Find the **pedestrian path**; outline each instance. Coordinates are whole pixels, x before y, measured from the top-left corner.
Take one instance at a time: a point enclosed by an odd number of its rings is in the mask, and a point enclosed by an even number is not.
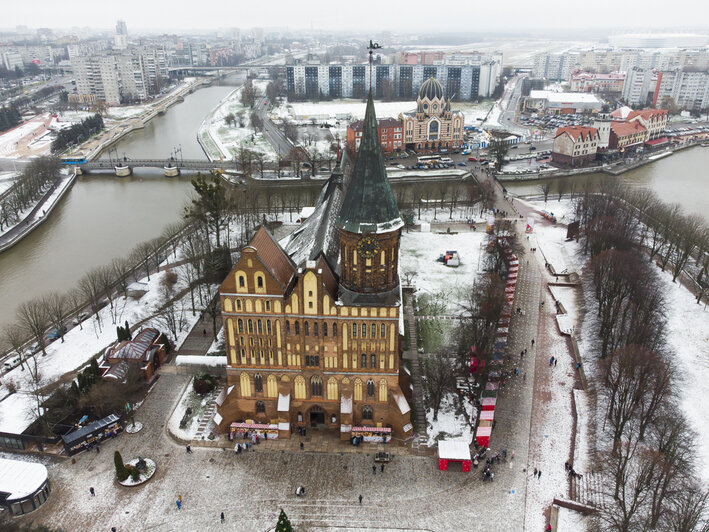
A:
[[[224,388],[224,384],[213,390],[210,394],[208,406],[201,414],[198,423],[198,428],[195,434],[195,440],[203,440],[208,434],[208,428],[217,410],[217,406],[215,400],[222,392]]]

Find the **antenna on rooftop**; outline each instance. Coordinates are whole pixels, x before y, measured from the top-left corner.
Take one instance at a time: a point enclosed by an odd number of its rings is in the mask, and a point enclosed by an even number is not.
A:
[[[369,53],[369,67],[370,73],[369,88],[371,93],[372,85],[372,75],[373,55],[373,51],[382,48],[378,43],[374,43],[371,39],[368,47]]]

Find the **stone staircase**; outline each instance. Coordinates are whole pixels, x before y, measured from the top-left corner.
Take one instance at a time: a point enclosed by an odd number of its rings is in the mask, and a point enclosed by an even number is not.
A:
[[[217,406],[215,400],[220,394],[224,388],[223,385],[214,389],[210,394],[207,408],[202,413],[199,418],[197,431],[195,437],[198,440],[204,439],[208,436],[210,423],[217,411]]]
[[[427,425],[425,411],[421,364],[418,357],[418,342],[416,326],[416,319],[413,307],[413,291],[409,291],[406,303],[404,307],[405,319],[409,333],[409,350],[404,354],[404,358],[410,361],[413,392],[413,398],[415,409],[415,414],[416,432],[412,447],[417,448],[423,446],[427,446],[428,439],[427,434]]]
[[[596,508],[602,507],[602,495],[604,487],[602,476],[599,473],[584,473],[581,478],[572,478],[570,484],[570,499],[584,505]]]

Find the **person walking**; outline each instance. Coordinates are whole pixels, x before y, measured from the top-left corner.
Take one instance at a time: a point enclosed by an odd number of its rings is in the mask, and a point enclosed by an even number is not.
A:
[[[373,475],[377,474],[376,473],[376,465],[373,465],[372,468]]]
[[[555,358],[554,361],[554,366],[556,367],[558,361],[559,360]]]
[[[535,341],[535,340],[533,337],[531,340],[531,346],[534,347]]]
[[[382,463],[381,465],[380,472],[383,473],[384,471],[385,464]]]
[[[178,499],[180,503],[182,503],[182,499],[181,495],[178,495]]]
[[[542,479],[541,478],[542,473],[540,469],[538,472],[538,479]]]
[[[177,499],[179,500],[176,500],[176,505],[179,511],[180,509],[181,511],[181,504],[182,506],[181,500]]]
[[[187,454],[192,454],[191,446],[187,444],[186,449]]]
[[[359,498],[359,502],[360,506],[362,503],[363,497],[360,493]]]
[[[225,516],[224,512],[221,512],[220,518],[222,525],[225,521]]]
[[[549,365],[552,366],[554,362],[554,358],[555,357],[551,356],[549,361]]]
[[[303,442],[300,442],[300,449],[301,451],[304,450],[304,446]]]
[[[203,336],[207,337],[205,336],[207,336],[207,332],[206,329],[203,329]]]
[[[523,376],[523,383],[526,383],[526,377],[527,373],[525,372]]]
[[[537,468],[535,467],[533,471],[533,476],[536,477],[537,475]]]
[[[92,487],[89,488],[89,489],[91,497],[94,497],[95,495],[95,489]]]

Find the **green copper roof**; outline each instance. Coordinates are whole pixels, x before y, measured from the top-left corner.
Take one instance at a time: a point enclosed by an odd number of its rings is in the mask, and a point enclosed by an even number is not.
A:
[[[371,91],[369,92],[360,146],[354,168],[337,221],[338,227],[351,233],[381,233],[396,230],[404,225],[395,201],[387,176],[378,134],[377,123]]]

